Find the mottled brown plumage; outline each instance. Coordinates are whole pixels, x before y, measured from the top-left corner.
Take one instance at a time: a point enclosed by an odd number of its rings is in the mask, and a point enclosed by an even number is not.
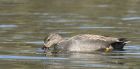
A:
[[[122,50],[124,46],[128,41],[124,38],[123,38],[107,37],[99,35],[86,34],[82,34],[74,36],[69,38],[65,38],[59,35],[60,34],[53,33],[51,34],[46,38],[44,40],[44,47],[42,48],[46,49],[53,48],[53,51],[62,52],[92,52],[100,50],[105,50],[107,48],[111,50]]]

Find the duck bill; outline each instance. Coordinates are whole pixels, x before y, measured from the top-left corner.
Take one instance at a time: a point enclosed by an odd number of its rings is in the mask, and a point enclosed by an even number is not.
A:
[[[50,48],[53,44],[52,42],[48,42],[43,44],[45,45],[41,48],[44,50],[46,50]]]
[[[44,43],[44,46],[48,48],[52,46],[53,46],[54,42],[51,41],[51,42]]]
[[[43,45],[41,49],[44,50],[50,49],[48,48],[50,47],[46,47],[44,44],[44,47]]]

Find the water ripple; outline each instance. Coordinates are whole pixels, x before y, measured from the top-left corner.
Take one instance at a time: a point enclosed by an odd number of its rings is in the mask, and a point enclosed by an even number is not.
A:
[[[48,59],[52,60],[50,59],[55,60],[64,60],[68,58],[64,58],[54,57],[56,58],[52,57],[38,57],[26,56],[19,56],[7,55],[0,55],[0,59],[28,59],[37,60]]]
[[[128,28],[126,27],[78,27],[81,29],[107,29],[120,28]]]
[[[122,20],[139,20],[140,18],[140,17],[136,16],[138,17],[123,17]]]
[[[12,25],[8,24],[10,25],[2,24],[4,25],[0,25],[0,28],[13,28],[18,26],[16,25],[10,24]]]

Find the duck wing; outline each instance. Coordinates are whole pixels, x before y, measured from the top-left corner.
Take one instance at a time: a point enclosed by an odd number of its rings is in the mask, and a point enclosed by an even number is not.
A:
[[[119,42],[119,39],[114,37],[109,37],[98,35],[84,34],[82,35],[77,35],[69,39],[78,40],[87,40],[100,41],[107,42],[108,43]]]

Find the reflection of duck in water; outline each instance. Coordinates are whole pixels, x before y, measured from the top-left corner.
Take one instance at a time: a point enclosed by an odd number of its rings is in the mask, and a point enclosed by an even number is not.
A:
[[[58,34],[54,33],[50,34],[47,38],[44,39],[44,45],[43,49],[45,49],[47,53],[47,50],[51,50],[53,49],[52,53],[53,52],[89,52],[100,51],[104,51],[119,50],[123,50],[124,44],[125,46],[128,42],[125,38],[121,38],[107,37],[99,35],[83,34],[77,35],[70,38],[64,38]]]

